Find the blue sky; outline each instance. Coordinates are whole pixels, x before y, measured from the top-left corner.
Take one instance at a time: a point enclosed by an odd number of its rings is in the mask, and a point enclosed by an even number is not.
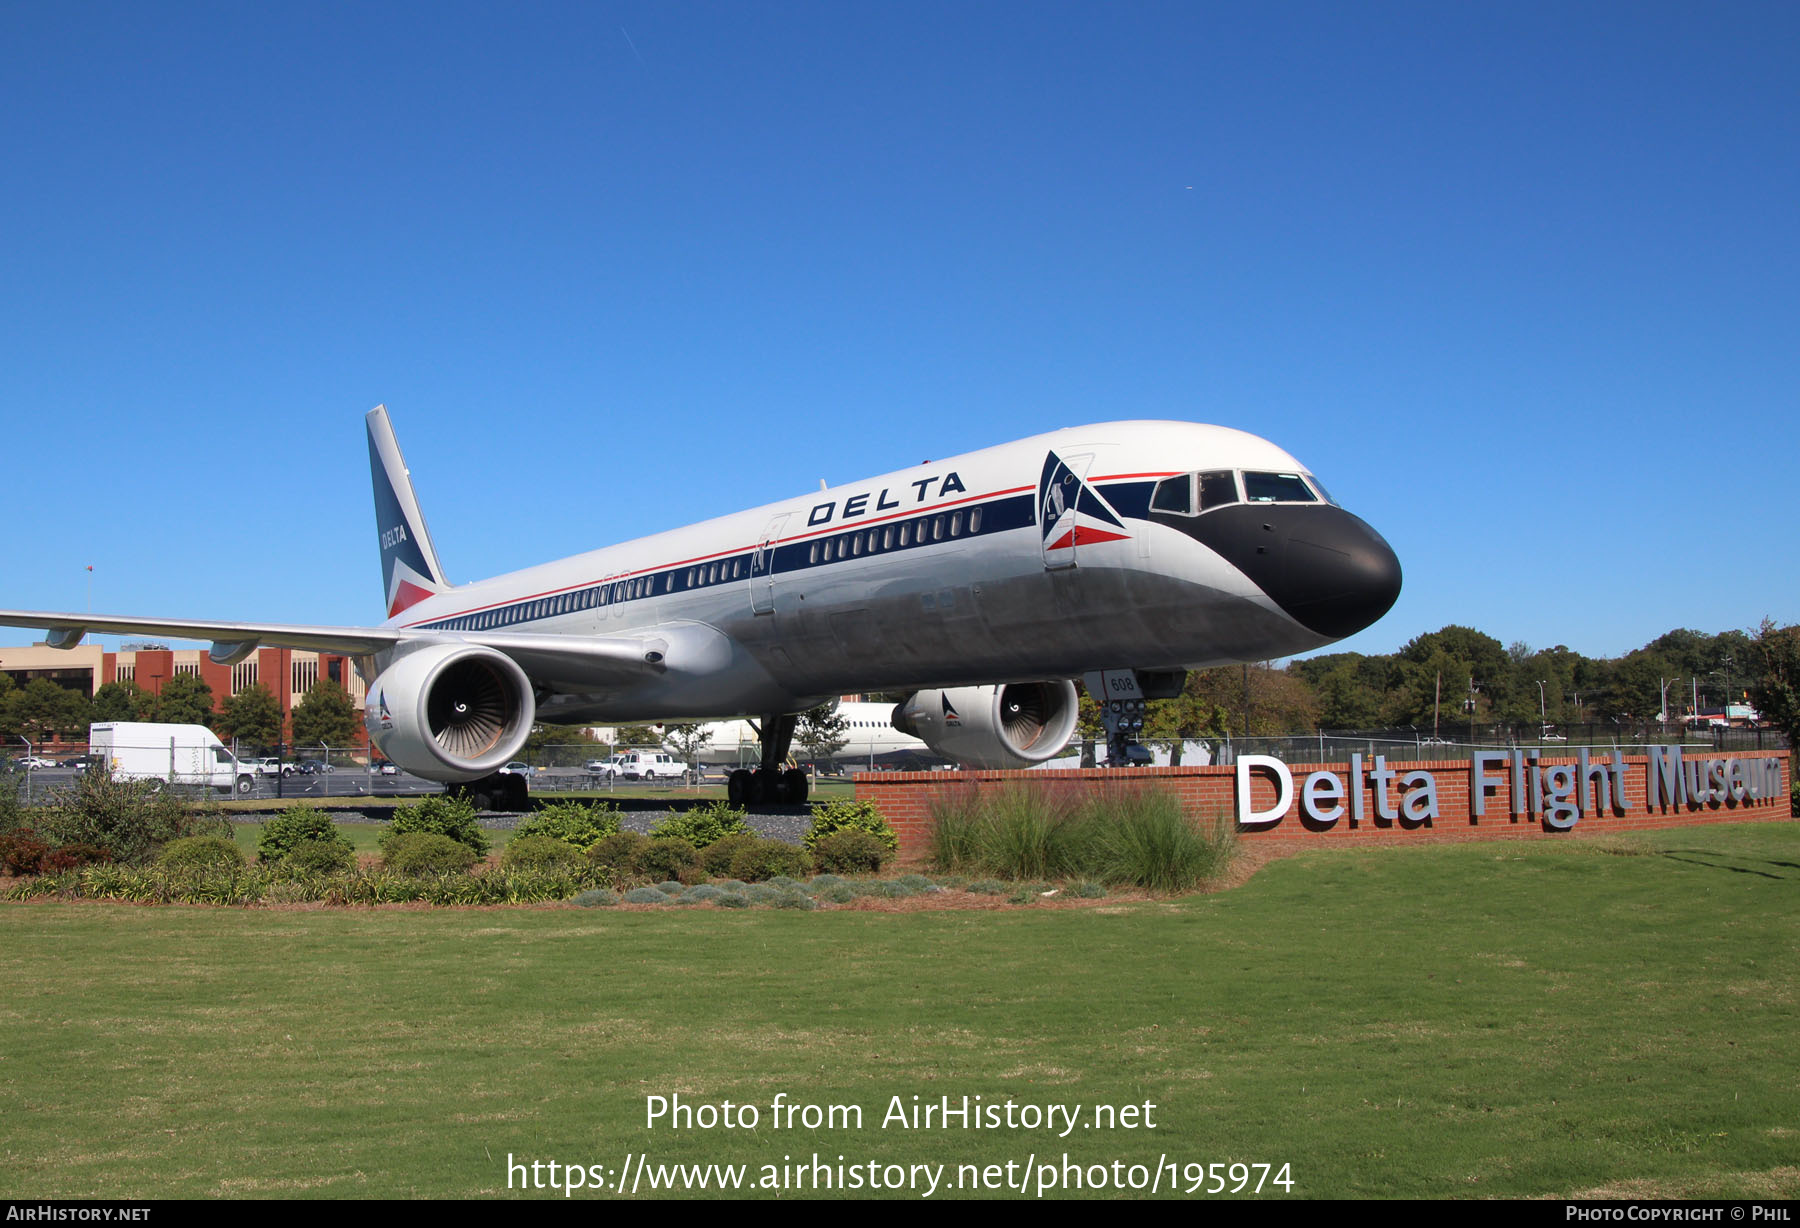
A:
[[[1179,417],[1252,429],[1291,450],[1393,543],[1407,571],[1400,604],[1346,647],[1379,653],[1452,621],[1513,641],[1615,656],[1677,625],[1713,631],[1800,619],[1794,468],[1800,378],[1800,7],[1775,4],[689,4],[0,5],[0,409],[10,462],[0,500],[11,533],[0,606],[75,610],[109,612],[358,624],[379,618],[380,584],[361,413],[388,404],[451,578],[472,579],[915,462],[1067,425],[1125,417]]]

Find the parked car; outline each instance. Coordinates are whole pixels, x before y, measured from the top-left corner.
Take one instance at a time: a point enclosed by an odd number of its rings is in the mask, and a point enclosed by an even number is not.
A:
[[[257,776],[272,776],[284,774],[284,766],[279,757],[261,757],[244,762]]]
[[[529,775],[536,770],[523,761],[511,761],[503,767],[497,770],[501,773],[510,774]]]
[[[15,761],[19,770],[39,770],[52,768],[56,766],[51,760],[38,756],[25,756]]]
[[[387,760],[379,760],[371,762],[371,769],[378,774],[389,776],[398,775],[397,765]]]
[[[587,773],[609,779],[617,775],[617,768],[610,760],[592,759],[585,764],[584,769]]]
[[[333,766],[323,761],[315,759],[304,759],[286,766],[283,770],[284,774],[291,775],[306,775],[331,774],[336,770]]]

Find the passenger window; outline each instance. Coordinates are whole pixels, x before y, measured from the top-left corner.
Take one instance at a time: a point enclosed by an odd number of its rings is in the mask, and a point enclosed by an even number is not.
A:
[[[972,510],[970,514],[969,530],[972,535],[979,533],[982,519],[982,509],[978,507]]]
[[[1161,481],[1156,488],[1151,505],[1153,510],[1177,514],[1188,515],[1193,513],[1191,494],[1192,476],[1184,474]]]
[[[882,530],[881,546],[883,550],[891,549],[893,542],[893,531],[891,526]]]
[[[1253,502],[1316,502],[1317,498],[1298,474],[1255,472],[1246,471],[1244,475],[1246,500]]]
[[[949,530],[949,535],[954,538],[960,535],[962,520],[962,511],[957,511],[951,515]]]

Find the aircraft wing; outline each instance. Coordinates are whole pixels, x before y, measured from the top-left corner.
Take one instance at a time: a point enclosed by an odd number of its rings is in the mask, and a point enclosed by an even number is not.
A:
[[[592,685],[626,685],[660,673],[668,643],[661,637],[579,637],[498,631],[477,633],[408,630],[394,627],[355,627],[177,619],[8,610],[0,610],[0,625],[45,629],[50,646],[71,649],[89,632],[157,635],[171,639],[212,640],[209,656],[216,664],[229,665],[247,658],[257,647],[266,645],[360,656],[375,653],[407,641],[481,644],[509,655],[534,679],[578,680]]]

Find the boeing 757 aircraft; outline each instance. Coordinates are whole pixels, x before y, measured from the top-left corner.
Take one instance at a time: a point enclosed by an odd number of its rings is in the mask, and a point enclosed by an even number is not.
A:
[[[1074,729],[1079,677],[1101,703],[1114,761],[1121,761],[1147,700],[1177,693],[1186,669],[1285,656],[1319,647],[1373,624],[1398,598],[1402,571],[1391,548],[1286,451],[1245,431],[1173,421],[1123,421],[1066,429],[833,488],[481,581],[453,586],[439,563],[385,408],[366,415],[387,620],[357,628],[0,610],[0,625],[47,628],[50,644],[72,648],[88,630],[210,640],[213,661],[232,665],[264,644],[351,654],[368,685],[365,718],[371,742],[402,768],[507,806],[523,802],[523,778],[497,770],[517,755],[535,720],[590,723],[760,717],[762,769],[733,774],[732,796],[745,800],[804,800],[805,775],[783,770],[798,713],[845,692],[910,691],[896,723],[947,759],[978,766],[1026,766],[1059,752]]]

